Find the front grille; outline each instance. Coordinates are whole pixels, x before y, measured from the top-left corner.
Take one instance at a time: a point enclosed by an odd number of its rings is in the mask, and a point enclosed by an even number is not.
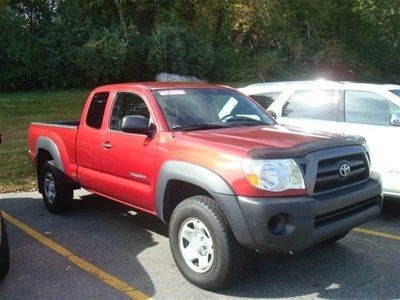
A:
[[[314,218],[314,226],[317,227],[325,225],[358,213],[368,209],[376,205],[377,205],[377,197],[373,197],[373,198],[368,199],[346,207],[327,213],[319,215]]]
[[[367,180],[369,177],[369,167],[367,159],[364,153],[355,154],[337,157],[321,160],[319,160],[314,189],[314,193],[319,193],[343,187],[349,185],[355,184]],[[345,163],[350,164],[350,173],[345,177],[340,176],[339,168]]]

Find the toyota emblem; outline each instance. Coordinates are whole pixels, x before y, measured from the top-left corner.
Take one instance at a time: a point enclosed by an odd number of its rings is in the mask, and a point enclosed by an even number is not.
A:
[[[339,171],[340,177],[344,178],[348,177],[351,171],[351,167],[350,167],[349,163],[345,163],[347,162],[344,163],[340,166]]]

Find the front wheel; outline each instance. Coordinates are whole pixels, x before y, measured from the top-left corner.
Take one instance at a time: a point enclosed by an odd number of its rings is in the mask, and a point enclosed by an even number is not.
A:
[[[64,174],[54,166],[54,161],[47,161],[43,166],[41,174],[41,182],[43,199],[46,206],[49,211],[56,214],[62,213],[67,211],[71,208],[72,204],[73,196],[73,190],[69,184],[68,184]]]
[[[244,250],[236,241],[230,228],[222,212],[213,200],[205,196],[194,196],[183,201],[175,208],[170,221],[169,228],[170,248],[176,264],[180,271],[188,281],[201,288],[209,290],[215,290],[226,286],[235,280],[240,274],[243,268],[245,259]]]

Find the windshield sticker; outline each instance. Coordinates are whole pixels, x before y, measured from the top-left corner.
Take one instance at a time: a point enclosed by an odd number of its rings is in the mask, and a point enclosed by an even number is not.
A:
[[[159,91],[159,94],[162,96],[179,95],[183,95],[186,94],[184,90],[162,90],[164,91]]]

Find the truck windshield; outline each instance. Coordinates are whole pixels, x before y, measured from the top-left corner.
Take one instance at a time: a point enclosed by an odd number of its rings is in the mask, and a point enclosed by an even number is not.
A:
[[[233,90],[215,89],[194,88],[190,89],[175,89],[157,90],[152,92],[158,103],[171,130],[202,130],[228,127],[270,125],[275,123],[264,110],[248,99]]]

